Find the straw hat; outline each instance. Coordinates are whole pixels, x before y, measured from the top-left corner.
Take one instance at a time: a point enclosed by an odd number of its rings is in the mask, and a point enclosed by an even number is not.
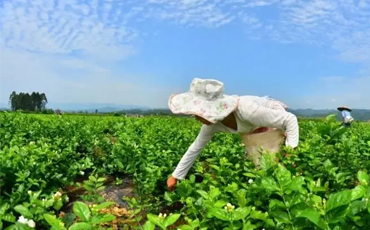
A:
[[[174,94],[170,96],[168,104],[171,111],[176,114],[187,114],[196,115],[201,117],[213,123],[215,123],[222,120],[235,110],[236,110],[239,101],[239,97],[234,95],[233,96],[224,94],[224,84],[218,80],[210,79],[206,79],[194,78],[190,86],[189,91],[181,94]]]
[[[340,111],[346,110],[350,112],[353,111],[346,106],[343,106],[336,108]]]

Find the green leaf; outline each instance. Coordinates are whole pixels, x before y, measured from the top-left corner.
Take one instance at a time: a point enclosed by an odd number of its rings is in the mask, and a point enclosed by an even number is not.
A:
[[[220,188],[214,187],[212,187],[209,193],[210,197],[213,199],[214,199],[220,195],[221,193],[219,189]]]
[[[322,198],[319,196],[313,194],[311,197],[311,199],[317,206],[320,205],[321,207],[322,203]]]
[[[196,220],[191,221],[190,225],[194,228],[195,228],[199,227],[200,223],[199,219],[194,219]]]
[[[344,190],[337,193],[330,195],[328,202],[327,200],[326,208],[326,212],[327,212],[331,210],[340,206],[346,205],[350,203],[351,202],[352,192],[351,190]]]
[[[247,177],[253,178],[257,178],[255,177],[257,176],[251,173],[247,173],[249,172],[242,174]]]
[[[63,218],[62,217],[62,221],[66,224],[65,225],[67,228],[71,226],[76,217],[73,213],[68,213],[66,214],[65,214]]]
[[[100,210],[115,204],[115,202],[105,202],[101,204],[96,207],[98,211],[99,210]]]
[[[173,224],[178,220],[181,215],[182,214],[175,214],[168,216],[165,221],[164,223],[165,227],[167,227]]]
[[[0,216],[5,214],[6,210],[10,209],[9,208],[9,204],[6,203],[0,206]]]
[[[291,175],[290,171],[285,168],[285,167],[280,164],[279,163],[278,167],[275,172],[276,173],[276,177],[281,187],[285,187],[289,184],[291,183]]]
[[[90,224],[81,222],[80,223],[76,223],[71,226],[68,230],[88,230],[92,229],[92,226]]]
[[[105,214],[105,215],[99,218],[98,224],[109,222],[110,222],[116,219],[116,217],[111,214]]]
[[[247,191],[245,189],[241,189],[237,191],[236,196],[236,197],[238,201],[238,206],[241,207],[245,207],[247,203],[246,194]]]
[[[261,157],[260,162],[260,166],[262,170],[267,171],[275,165],[274,160],[275,154],[270,153],[268,154],[262,154]]]
[[[325,169],[330,170],[333,166],[332,162],[328,159],[324,162],[324,165]]]
[[[177,229],[186,230],[194,230],[194,228],[188,225],[182,225]]]
[[[58,211],[63,207],[63,203],[61,199],[57,200],[53,207],[54,209]]]
[[[234,193],[238,190],[238,186],[237,183],[233,182],[227,186],[224,191],[231,192],[229,193]]]
[[[151,214],[147,214],[147,217],[149,220],[150,221],[154,224],[163,228],[164,228],[164,226],[163,222],[158,216]]]
[[[276,182],[273,178],[269,177],[266,177],[262,179],[261,184],[263,188],[271,192],[277,191],[279,190],[278,186]]]
[[[18,205],[14,207],[15,212],[16,211],[25,217],[29,218],[32,217],[32,213],[27,209],[29,208],[27,208],[22,205]]]
[[[304,178],[302,177],[297,177],[293,178],[291,182],[287,187],[289,189],[295,191],[300,191],[302,188],[303,183],[304,185]]]
[[[287,208],[290,208],[295,205],[300,203],[305,202],[305,196],[297,192],[295,193],[292,194],[294,195],[286,196],[285,199],[285,204]]]
[[[260,220],[265,221],[267,220],[267,216],[263,213],[261,211],[253,210],[255,211],[251,211],[250,217],[253,219],[257,219]]]
[[[275,210],[271,212],[270,211],[271,216],[272,216],[278,221],[284,223],[290,223],[289,217],[288,213],[282,210]]]
[[[311,206],[310,206],[304,202],[299,202],[301,203],[298,203],[294,205],[289,208],[290,210],[290,211],[292,218],[295,218],[299,216],[303,211],[311,208]]]
[[[50,200],[47,200],[45,205],[46,207],[50,207],[53,206],[54,202],[54,200],[52,199],[48,199]]]
[[[143,230],[155,230],[155,224],[150,221],[147,221],[143,226]]]
[[[22,224],[18,222],[16,222],[16,223],[6,228],[5,230],[34,230],[27,225],[23,224]]]
[[[166,191],[164,195],[164,198],[167,202],[172,203],[174,202],[172,199],[170,194]]]
[[[223,200],[219,200],[214,203],[214,207],[221,208],[225,206],[227,202]]]
[[[360,171],[357,173],[357,177],[358,179],[361,184],[362,185],[363,185],[367,186],[369,183],[369,178],[368,174],[364,171]]]
[[[62,221],[58,220],[54,215],[47,214],[43,214],[44,218],[49,225],[52,226],[53,229],[58,230],[64,230],[65,228],[64,229]]]
[[[325,217],[328,222],[332,224],[334,223],[338,223],[338,222],[342,221],[349,212],[349,205],[343,205],[341,206],[340,206],[327,212],[326,211]]]
[[[73,206],[73,210],[74,214],[81,218],[84,222],[88,222],[90,219],[91,214],[89,209],[87,205],[85,203],[78,201],[76,201]]]
[[[228,216],[229,218],[228,212],[226,210],[218,208],[211,208],[210,213],[217,218],[224,221],[228,221],[229,220]]]
[[[233,215],[232,216],[233,221],[240,220],[242,220],[246,218],[249,214],[251,210],[249,207],[246,207],[242,208],[238,208],[233,211]]]
[[[250,223],[252,222],[248,221],[247,223],[244,223],[243,228],[242,230],[253,230],[257,228],[258,227]]]
[[[208,197],[208,193],[202,190],[197,190],[197,194],[198,192],[203,198],[208,199],[209,195]]]
[[[350,207],[351,209],[350,211],[352,216],[354,216],[359,213],[365,210],[366,210],[366,201],[363,201],[357,200],[353,202],[352,202]]]
[[[281,201],[274,199],[272,199],[271,201],[270,199],[269,208],[271,211],[277,209],[284,209],[286,208],[285,204]]]
[[[32,197],[33,199],[37,199],[40,195],[42,191],[41,189],[40,191],[34,192],[32,193]]]
[[[325,229],[326,224],[325,223],[320,216],[320,213],[318,211],[310,209],[308,209],[303,211],[296,217],[301,218],[305,218],[307,219],[322,229]]]
[[[0,221],[2,218],[2,220],[12,223],[16,222],[16,218],[13,214],[9,213],[6,214],[1,217],[1,214],[0,217]]]
[[[358,186],[357,186],[353,189],[352,190],[351,201],[353,201],[361,198],[365,195],[366,191],[366,188],[364,186],[360,185]]]

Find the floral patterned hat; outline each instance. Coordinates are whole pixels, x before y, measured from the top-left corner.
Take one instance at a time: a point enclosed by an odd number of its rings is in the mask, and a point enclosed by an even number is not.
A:
[[[215,123],[223,119],[235,110],[237,107],[239,99],[237,96],[224,95],[224,85],[222,82],[212,79],[206,79],[194,78],[190,86],[190,90],[186,93],[178,94],[171,95],[169,102],[169,107],[172,112],[176,114],[190,114],[199,116],[213,123]]]

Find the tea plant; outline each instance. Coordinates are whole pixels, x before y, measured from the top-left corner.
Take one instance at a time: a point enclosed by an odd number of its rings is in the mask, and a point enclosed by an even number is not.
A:
[[[368,170],[370,166],[370,125],[366,123],[355,123],[349,128],[345,128],[332,116],[316,120],[300,120],[300,146],[295,150],[284,147],[276,155],[278,163],[274,161],[273,155],[265,154],[261,161],[261,168],[257,170],[246,156],[239,135],[217,134],[201,153],[185,180],[180,180],[174,193],[166,190],[166,180],[199,132],[200,124],[189,118],[163,117],[127,118],[106,116],[40,115],[13,113],[0,113],[0,228],[19,229],[35,228],[40,229],[68,229],[77,224],[78,228],[104,228],[101,223],[107,223],[113,217],[98,212],[92,207],[77,204],[83,212],[68,213],[62,218],[57,217],[60,210],[68,201],[63,191],[69,186],[80,183],[87,192],[82,198],[98,206],[104,201],[98,192],[104,189],[104,178],[111,175],[119,186],[122,182],[121,175],[131,175],[135,197],[127,199],[131,211],[126,226],[132,229],[172,228],[176,226],[181,229],[370,229]],[[175,214],[171,215],[163,210],[170,207]]]

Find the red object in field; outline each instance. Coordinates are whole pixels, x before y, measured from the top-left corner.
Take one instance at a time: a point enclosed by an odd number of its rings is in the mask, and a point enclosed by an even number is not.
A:
[[[270,130],[271,130],[271,128],[265,127],[262,127],[258,128],[252,131],[251,134],[260,133],[266,132]]]

